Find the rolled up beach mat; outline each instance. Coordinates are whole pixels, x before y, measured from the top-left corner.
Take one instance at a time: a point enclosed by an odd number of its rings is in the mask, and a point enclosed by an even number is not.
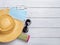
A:
[[[19,39],[24,40],[22,41],[28,42],[30,38],[30,35],[23,33],[21,33],[18,38]]]

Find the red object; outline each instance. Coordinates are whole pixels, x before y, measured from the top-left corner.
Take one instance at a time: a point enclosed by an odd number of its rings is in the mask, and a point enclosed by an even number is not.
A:
[[[30,35],[28,35],[27,43],[29,41],[30,37]]]

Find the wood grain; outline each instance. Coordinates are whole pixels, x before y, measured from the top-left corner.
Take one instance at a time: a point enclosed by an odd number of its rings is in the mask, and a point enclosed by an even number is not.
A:
[[[30,27],[48,27],[46,28],[53,27],[60,27],[60,19],[58,18],[59,19],[54,18],[56,19],[45,18],[41,18],[35,19],[37,18],[31,18],[32,23],[31,23]]]
[[[38,18],[41,17],[39,18],[43,17],[41,18],[45,17],[50,18],[50,17],[55,18],[53,17],[57,18],[58,17],[59,19],[60,15],[60,8],[28,8],[27,11],[27,17],[31,17],[36,18],[34,17]]]
[[[30,45],[60,45],[60,38],[31,38],[30,41]]]
[[[26,6],[31,7],[60,7],[60,0],[26,0],[25,3]]]
[[[30,37],[36,38],[34,37],[39,38],[37,37],[42,38],[60,38],[60,28],[29,28],[29,30],[28,34],[32,36]]]

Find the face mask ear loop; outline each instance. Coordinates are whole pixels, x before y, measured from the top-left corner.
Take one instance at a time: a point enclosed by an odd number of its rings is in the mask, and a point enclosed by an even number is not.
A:
[[[16,8],[17,9],[23,10],[28,9],[23,5],[17,5]]]

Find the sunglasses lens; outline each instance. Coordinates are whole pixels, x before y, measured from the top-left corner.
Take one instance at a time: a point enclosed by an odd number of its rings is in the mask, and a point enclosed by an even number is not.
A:
[[[31,23],[31,20],[29,19],[27,19],[25,23],[28,27]]]
[[[24,33],[27,33],[28,31],[28,27],[25,26],[23,30]]]

